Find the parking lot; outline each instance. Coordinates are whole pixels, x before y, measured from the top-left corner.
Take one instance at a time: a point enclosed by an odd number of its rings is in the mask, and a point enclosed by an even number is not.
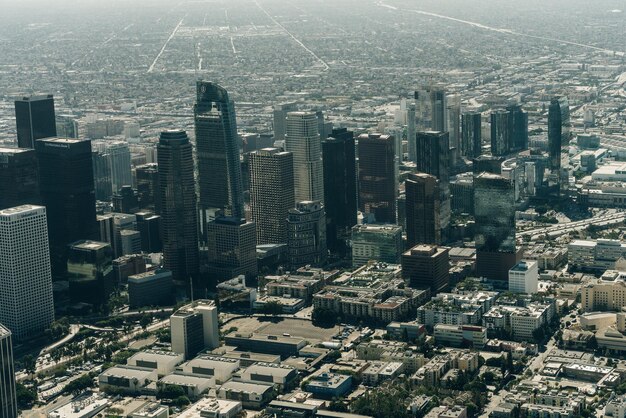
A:
[[[286,318],[278,321],[279,322],[262,321],[257,318],[241,318],[231,321],[225,325],[223,330],[225,331],[233,327],[237,327],[237,332],[244,333],[250,333],[255,332],[257,333],[279,335],[288,334],[292,336],[304,338],[310,342],[314,342],[329,341],[341,328],[337,326],[332,328],[319,328],[314,326],[308,321]]]

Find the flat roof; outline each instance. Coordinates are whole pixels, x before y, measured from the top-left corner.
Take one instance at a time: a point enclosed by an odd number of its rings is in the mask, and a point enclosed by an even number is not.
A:
[[[221,386],[224,390],[237,391],[251,393],[261,394],[266,392],[272,390],[273,385],[265,385],[254,383],[249,383],[233,381],[229,381]]]
[[[33,149],[27,148],[18,148],[4,147],[0,146],[0,154],[18,154],[22,153],[33,152]]]
[[[195,376],[187,375],[175,374],[171,374],[162,378],[160,381],[167,384],[172,384],[184,386],[203,386],[208,383],[211,387],[215,385],[215,379],[213,378]]]
[[[152,369],[146,368],[118,365],[110,368],[104,371],[101,375],[102,376],[112,377],[129,378],[145,379],[150,375],[156,372]]]
[[[22,205],[14,207],[1,210],[0,211],[0,216],[8,216],[26,213],[35,210],[45,209],[45,207],[41,206],[26,204],[27,205]]]

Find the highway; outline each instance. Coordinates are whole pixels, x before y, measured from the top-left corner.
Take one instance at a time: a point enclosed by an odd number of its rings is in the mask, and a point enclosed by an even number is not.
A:
[[[602,226],[620,223],[626,219],[626,212],[619,212],[578,221],[556,224],[552,226],[523,231],[516,234],[519,236],[530,236],[531,239],[538,238],[546,234],[552,237],[560,236],[574,231],[587,229],[591,225],[595,225]]]

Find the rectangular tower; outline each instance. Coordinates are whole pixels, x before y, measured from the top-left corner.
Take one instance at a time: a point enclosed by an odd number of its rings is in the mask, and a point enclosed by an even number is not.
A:
[[[436,177],[424,173],[410,174],[405,183],[406,199],[406,225],[407,243],[410,247],[419,244],[441,244],[443,239],[443,230],[441,220],[441,194],[439,188],[439,182]]]
[[[0,417],[5,418],[17,418],[18,414],[15,379],[14,362],[12,339],[11,331],[0,324]]]
[[[46,208],[40,206],[24,205],[0,211],[0,322],[10,329],[17,340],[21,340],[42,335],[44,330],[48,328],[54,319],[54,312],[48,238],[48,232],[46,224]]]
[[[323,172],[321,142],[319,131],[318,117],[315,112],[288,112],[286,120],[285,150],[294,154],[295,201],[307,201],[316,200],[323,201],[324,196]]]
[[[460,146],[461,155],[470,159],[478,157],[481,153],[482,141],[482,125],[481,114],[477,112],[465,113],[462,116],[462,125],[461,129],[462,133],[462,137]]]
[[[18,148],[35,148],[35,141],[39,139],[53,137],[57,136],[53,95],[24,97],[15,101],[15,108]]]
[[[31,149],[17,148],[4,148],[0,147],[0,209],[3,209],[26,204],[40,204],[39,181],[39,170],[35,151]]]
[[[359,172],[359,209],[365,213],[374,215],[377,223],[395,223],[397,214],[397,180],[395,166],[395,139],[392,135],[372,134],[362,134],[358,138]]]

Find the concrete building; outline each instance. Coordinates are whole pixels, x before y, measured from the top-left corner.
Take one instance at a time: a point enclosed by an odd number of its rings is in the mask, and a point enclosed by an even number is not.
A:
[[[287,221],[287,241],[289,256],[289,264],[292,268],[296,268],[311,264],[316,265],[323,264],[327,257],[326,222],[324,207],[321,201],[299,201],[294,209],[289,210]]]
[[[260,362],[249,366],[245,369],[238,372],[233,376],[233,380],[251,383],[272,384],[281,392],[287,392],[293,388],[296,384],[298,379],[298,370],[288,365]]]
[[[8,209],[0,210],[0,322],[11,331],[16,340],[38,337],[48,328],[54,319],[54,313],[48,232],[46,224],[46,208],[40,206],[24,205]]]
[[[48,413],[48,418],[90,418],[97,415],[111,405],[111,401],[105,396],[101,394],[86,392],[74,398],[68,403],[62,404]]]
[[[604,410],[604,417],[609,418],[626,418],[626,397],[618,395],[617,396],[613,395],[609,402],[608,401]]]
[[[109,388],[119,390],[131,395],[141,393],[142,390],[152,382],[156,382],[158,377],[158,373],[156,369],[128,366],[118,365],[108,369],[99,375],[98,380],[98,386],[101,391],[105,391]]]
[[[571,267],[576,270],[602,271],[615,268],[615,262],[621,258],[626,256],[626,244],[617,240],[599,239],[595,241],[583,240],[575,240],[568,244],[568,262]]]
[[[450,266],[448,253],[449,249],[445,247],[439,247],[428,245],[418,245],[405,252],[402,256],[402,274],[404,279],[408,281],[410,286],[414,288],[423,289],[427,288],[431,290],[431,294],[435,295],[440,292],[447,290],[449,283],[449,270]]]
[[[0,417],[7,418],[17,418],[18,414],[18,408],[16,396],[16,388],[14,364],[13,349],[11,332],[0,323]]]
[[[441,344],[445,346],[460,347],[471,347],[477,349],[483,348],[487,341],[487,329],[480,326],[460,325],[461,326],[454,325],[436,324],[434,327],[434,336],[436,344]]]
[[[218,283],[242,275],[254,279],[258,273],[256,254],[256,227],[254,222],[246,222],[245,218],[221,217],[207,224],[208,258],[208,268],[210,280]]]
[[[191,304],[181,308],[170,317],[170,326],[172,346],[172,351],[179,353],[184,354],[186,359],[190,359],[204,349],[213,349],[219,346],[219,332],[218,313],[217,308],[214,302],[210,300],[197,300]]]
[[[537,263],[534,261],[521,261],[512,268],[509,272],[509,291],[516,293],[536,294],[538,290],[538,282],[539,276]]]
[[[242,411],[242,402],[223,399],[217,399],[212,397],[208,397],[200,400],[190,406],[177,416],[180,418],[236,418]]]
[[[352,387],[352,376],[347,375],[323,372],[313,375],[310,379],[306,381],[305,390],[312,393],[318,397],[330,399],[335,398],[340,398],[349,393]]]
[[[287,314],[294,314],[299,311],[304,307],[306,303],[304,299],[295,298],[290,296],[285,297],[265,295],[257,298],[253,303],[253,308],[257,311],[263,312],[264,309],[267,304],[279,304],[282,309],[282,313]]]
[[[182,388],[188,398],[193,399],[198,399],[203,395],[208,393],[210,389],[216,388],[215,378],[204,376],[187,375],[176,372],[175,373],[167,375],[160,379],[159,384],[175,386]]]
[[[355,225],[352,229],[352,264],[354,268],[360,267],[366,264],[370,261],[377,261],[387,263],[397,264],[400,262],[403,249],[402,236],[402,227],[395,225],[366,225]]]
[[[400,362],[395,362],[373,361],[363,372],[361,376],[364,384],[368,386],[376,386],[381,382],[391,380],[403,373],[404,369],[404,365]]]
[[[169,418],[169,407],[162,405],[158,402],[152,402],[142,406],[131,414],[129,418]]]
[[[229,380],[232,376],[240,367],[240,361],[237,359],[207,355],[201,355],[185,363],[180,367],[185,374],[190,374],[206,376],[215,378],[217,384],[222,384]]]
[[[136,353],[127,360],[127,365],[132,366],[152,369],[157,371],[159,376],[163,376],[174,372],[177,366],[184,361],[184,355],[177,353],[168,351],[147,350]]]
[[[603,280],[597,281],[587,284],[581,288],[581,306],[583,310],[587,312],[598,311],[617,311],[626,305],[626,284],[620,273],[620,277],[609,281]]]
[[[297,337],[287,336],[267,335],[255,333],[247,334],[233,332],[225,336],[225,344],[231,346],[237,347],[241,351],[249,351],[257,353],[277,354],[284,358],[298,354],[299,350],[306,346],[306,340]]]
[[[377,223],[396,223],[397,215],[397,188],[395,139],[392,135],[372,134],[363,134],[358,137],[358,156],[359,160],[358,171],[359,209],[365,214],[370,214],[374,216]]]
[[[172,273],[168,270],[162,269],[158,269],[147,272],[129,276],[127,280],[128,286],[129,305],[131,309],[150,306],[164,306],[171,305],[173,301],[173,286]]]
[[[271,401],[274,396],[273,391],[273,387],[270,385],[266,385],[231,381],[230,381],[219,387],[217,391],[217,395],[219,399],[224,399],[241,402],[244,408],[248,409],[248,408],[257,410],[261,409]]]

